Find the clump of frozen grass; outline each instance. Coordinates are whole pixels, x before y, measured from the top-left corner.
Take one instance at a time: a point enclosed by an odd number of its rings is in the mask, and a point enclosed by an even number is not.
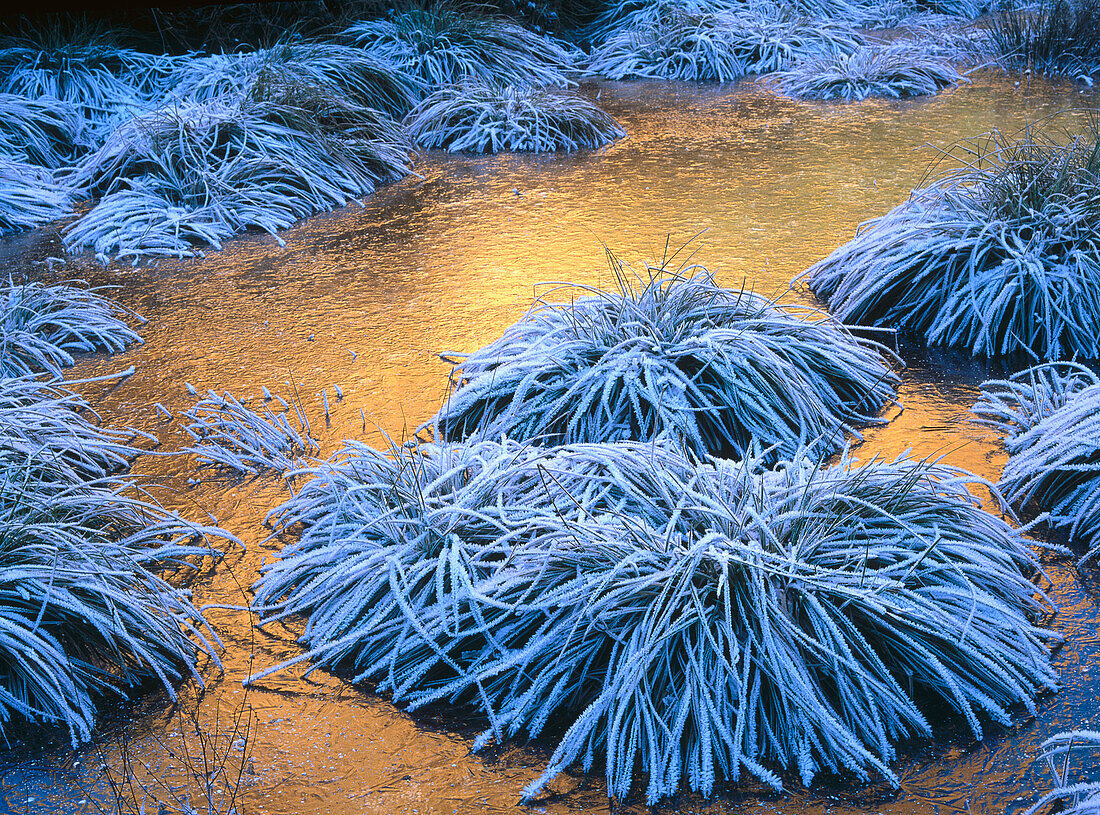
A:
[[[1039,570],[1019,532],[981,508],[966,488],[973,478],[951,468],[904,459],[819,468],[817,455],[802,450],[778,471],[761,470],[760,462],[696,462],[662,445],[616,443],[547,449],[483,442],[394,449],[388,457],[357,444],[312,471],[315,478],[274,514],[280,527],[305,527],[258,583],[255,607],[268,619],[307,614],[304,660],[350,671],[412,708],[442,700],[478,706],[491,722],[478,743],[546,732],[557,744],[546,773],[525,792],[529,798],[567,766],[605,765],[610,796],[626,797],[636,770],[646,772],[649,803],[676,792],[682,781],[702,793],[747,774],[779,788],[778,771],[796,770],[806,784],[823,770],[895,779],[889,767],[896,742],[932,735],[924,705],[945,703],[957,711],[980,739],[985,717],[1007,725],[1011,709],[1056,686],[1047,646],[1058,637],[1033,625],[1045,608],[1027,576]]]
[[[72,199],[69,189],[58,181],[52,171],[46,168],[17,159],[0,156],[0,233],[31,228],[57,219],[72,211]]]
[[[881,345],[854,337],[843,325],[814,309],[783,307],[750,291],[722,289],[702,266],[673,268],[670,256],[640,277],[608,252],[619,292],[605,292],[580,286],[589,295],[564,304],[542,300],[498,340],[459,361],[451,376],[452,392],[431,423],[443,439],[510,437],[545,444],[666,438],[698,455],[744,456],[755,444],[772,460],[787,457],[801,446],[816,445],[823,454],[839,451],[860,423],[875,423],[878,411],[893,400],[898,381]]]
[[[567,86],[572,84],[567,74],[574,68],[572,54],[554,41],[509,21],[445,3],[390,11],[384,18],[356,23],[345,30],[343,36],[372,55],[390,62],[398,69],[418,80],[426,94],[447,85],[469,82],[493,85]]]
[[[1100,553],[1100,379],[1091,370],[1073,363],[1055,363],[1026,370],[1007,380],[982,383],[983,398],[972,408],[979,422],[995,428],[1001,433],[1010,456],[1002,475],[1000,486],[1007,499],[1020,506],[1032,503],[1046,511],[1049,524],[1067,529],[1070,537],[1082,540],[1092,547],[1085,559]]]
[[[220,396],[211,391],[182,415],[191,422],[185,429],[198,444],[183,451],[196,454],[201,464],[245,474],[254,475],[267,470],[284,473],[301,466],[300,457],[319,453],[319,445],[310,437],[308,422],[296,403],[297,420],[293,424],[286,413],[277,414],[265,407],[262,414],[244,405],[228,392]]]
[[[693,13],[659,5],[654,12],[636,16],[630,26],[618,30],[593,51],[587,71],[611,79],[653,78],[693,81],[731,81],[748,74],[770,73],[810,58],[851,52],[863,41],[849,28],[824,21],[792,16],[763,9]]]
[[[24,162],[48,168],[57,168],[71,162],[82,147],[83,123],[75,105],[46,97],[34,99],[8,94],[0,94],[0,157]]]
[[[14,284],[0,284],[0,378],[46,372],[60,378],[61,368],[73,364],[74,354],[101,351],[115,353],[142,340],[122,318],[136,315],[115,301],[79,282],[53,285],[34,283]]]
[[[0,93],[14,94],[29,99],[54,99],[74,105],[88,121],[94,124],[107,122],[120,113],[147,106],[161,91],[174,62],[172,57],[144,53],[130,49],[92,42],[39,42],[25,37],[0,42]]]
[[[104,698],[120,699],[131,689],[153,680],[174,695],[173,684],[188,675],[196,677],[196,658],[204,653],[213,658],[216,639],[185,590],[170,585],[158,573],[216,553],[206,542],[208,536],[228,537],[223,532],[188,522],[137,496],[128,480],[116,474],[140,451],[127,445],[120,432],[98,427],[86,418],[87,404],[60,386],[48,386],[31,378],[0,378],[0,730],[14,720],[54,724],[67,728],[74,745],[91,737],[97,706]]]
[[[1042,756],[1055,783],[1055,788],[1037,800],[1023,815],[1033,815],[1050,810],[1052,804],[1058,804],[1057,811],[1069,815],[1097,815],[1100,811],[1100,782],[1094,776],[1095,754],[1100,745],[1100,731],[1073,731],[1059,733],[1044,742]],[[1084,762],[1082,766],[1086,771],[1082,780],[1076,782],[1071,773],[1070,764],[1075,753],[1083,753],[1094,760]]]
[[[849,53],[835,53],[820,59],[806,61],[776,75],[782,89],[793,96],[812,99],[858,101],[871,97],[905,98],[915,96],[936,94],[942,89],[960,83],[964,79],[948,60],[931,57],[912,47],[899,47],[864,45]]]
[[[594,148],[627,135],[615,120],[582,95],[563,90],[511,86],[502,88],[479,85],[465,84],[443,88],[424,99],[408,116],[405,122],[415,145],[427,148],[444,148],[451,152],[548,151]]]
[[[391,65],[358,48],[330,43],[289,42],[252,52],[215,54],[182,61],[169,79],[172,97],[187,101],[207,101],[219,97],[266,101],[271,91],[293,86],[333,88],[334,93],[358,105],[375,109],[399,118],[409,111],[419,97],[420,89],[412,79]]]
[[[1076,356],[1100,358],[1100,337],[1094,328],[1100,321],[1100,127],[1093,121],[1081,135],[1064,144],[1029,129],[1014,141],[997,132],[962,142],[942,155],[958,159],[959,169],[945,173],[889,213],[862,226],[854,239],[806,271],[810,286],[843,322],[896,327],[930,345],[963,348],[980,357],[1026,353],[1041,361]]]
[[[1010,2],[1000,5],[993,13],[988,24],[989,42],[994,57],[1005,69],[1014,71],[1033,70],[1040,73],[1086,79],[1091,84],[1091,77],[1100,73],[1100,3],[1095,0],[1040,0],[1039,4]]]
[[[223,240],[252,226],[273,234],[304,217],[341,206],[373,192],[378,185],[404,177],[409,171],[407,134],[386,114],[342,100],[323,88],[295,87],[270,100],[235,103],[217,99],[199,103],[180,103],[134,119],[118,128],[99,150],[85,158],[70,179],[76,187],[105,194],[94,208],[65,231],[65,244],[71,250],[90,246],[97,254],[125,257],[197,255],[203,242],[219,249]]]

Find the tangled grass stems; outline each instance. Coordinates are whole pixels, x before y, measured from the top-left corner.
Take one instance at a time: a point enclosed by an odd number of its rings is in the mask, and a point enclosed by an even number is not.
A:
[[[1093,118],[1082,134],[1067,142],[1056,141],[1031,126],[1014,140],[996,131],[958,144],[943,153],[944,161],[957,161],[958,167],[943,173],[889,213],[862,226],[855,238],[805,272],[811,287],[842,322],[898,328],[929,345],[961,348],[988,357],[1027,353],[1037,360],[1100,356],[1100,340],[1094,328],[1100,318],[1100,123]]]
[[[780,70],[802,60],[828,55],[849,53],[863,42],[850,28],[819,20],[790,16],[756,8],[727,12],[689,13],[659,5],[654,13],[637,17],[631,25],[616,32],[594,50],[588,66],[588,72],[612,79],[653,78],[693,81],[732,81],[748,74],[764,74]]]
[[[1033,70],[1044,74],[1087,79],[1091,85],[1091,77],[1100,73],[1100,3],[1095,0],[1040,0],[1039,4],[1023,3],[1012,0],[996,8],[988,22],[989,44],[995,59],[1006,69],[1014,71]]]
[[[96,253],[139,259],[143,256],[190,256],[202,252],[196,244],[207,243],[218,249],[225,238],[255,226],[272,234],[309,215],[341,206],[409,173],[407,134],[386,114],[342,100],[323,89],[301,89],[280,99],[235,103],[219,100],[181,104],[136,118],[119,128],[98,151],[86,157],[70,179],[75,188],[105,193],[94,209],[67,229],[64,243],[71,250],[90,246]]]
[[[502,88],[466,84],[445,87],[427,97],[410,113],[405,122],[415,145],[426,148],[444,148],[451,152],[548,151],[595,148],[627,135],[615,120],[586,98],[573,92],[552,89],[509,86]]]
[[[49,169],[17,159],[0,156],[0,233],[32,228],[57,219],[72,211],[72,198],[66,186],[60,183]]]
[[[201,464],[245,474],[254,475],[267,470],[285,473],[299,468],[301,456],[319,454],[320,449],[315,440],[309,436],[308,427],[301,422],[295,427],[286,413],[276,414],[266,406],[262,414],[247,407],[228,392],[220,396],[211,391],[182,415],[191,423],[185,428],[198,445],[181,451],[197,455]]]
[[[860,101],[870,97],[904,98],[923,95],[934,95],[944,88],[958,84],[963,78],[948,60],[930,56],[912,47],[864,45],[849,53],[835,53],[828,56],[799,63],[787,71],[779,72],[776,77],[785,92],[797,97],[826,100]]]
[[[501,86],[516,85],[568,87],[572,83],[568,75],[574,68],[573,54],[554,41],[509,21],[484,14],[472,8],[445,3],[434,3],[426,7],[391,10],[384,18],[355,23],[343,32],[343,37],[370,54],[387,61],[419,82],[425,94],[445,86],[467,82]]]
[[[956,709],[980,739],[983,716],[1008,724],[1010,708],[1056,686],[1047,646],[1058,637],[1033,625],[1046,606],[1028,577],[1039,569],[1020,533],[981,508],[966,488],[973,478],[952,468],[904,459],[819,468],[817,455],[802,451],[777,471],[763,470],[759,461],[698,464],[662,445],[617,443],[546,449],[484,442],[394,449],[388,457],[357,444],[312,471],[316,477],[274,514],[280,527],[303,524],[302,535],[260,579],[254,607],[269,620],[302,613],[310,618],[301,638],[315,664],[347,669],[412,708],[442,700],[479,707],[491,724],[475,746],[521,734],[550,736],[558,743],[546,773],[524,793],[529,799],[566,766],[604,764],[610,796],[625,798],[639,769],[648,775],[646,795],[651,803],[676,792],[682,781],[703,794],[746,773],[779,787],[778,771],[795,770],[807,784],[822,770],[886,776],[897,741],[932,735],[923,706],[936,699]]]
[[[83,123],[75,105],[46,97],[31,99],[11,94],[0,94],[0,157],[54,169],[72,162],[83,146]]]
[[[1072,363],[1054,363],[1025,370],[1006,380],[983,382],[981,400],[972,408],[978,422],[995,428],[1002,434],[1009,456],[999,484],[1009,500],[1020,507],[1033,502],[1047,513],[1048,524],[1067,529],[1070,537],[1084,540],[1091,548],[1081,561],[1100,554],[1100,377],[1085,367]]]
[[[700,266],[673,267],[675,254],[639,276],[608,251],[609,265],[620,287],[617,293],[579,287],[589,295],[566,304],[541,300],[498,340],[457,362],[451,376],[452,391],[430,424],[442,439],[506,437],[546,444],[666,438],[698,455],[746,456],[755,446],[771,461],[787,457],[802,446],[816,446],[824,455],[839,451],[859,424],[878,422],[877,413],[894,399],[898,379],[882,346],[853,336],[843,325],[813,309],[785,307],[749,291],[724,289]]]
[[[172,96],[183,101],[207,101],[224,96],[261,102],[270,99],[272,86],[277,92],[286,87],[331,88],[333,93],[361,106],[376,109],[396,118],[403,116],[413,107],[420,95],[420,88],[412,79],[388,63],[375,58],[360,48],[330,43],[284,42],[270,48],[249,52],[215,54],[182,61],[169,79]]]
[[[74,364],[74,354],[98,351],[115,353],[143,340],[122,318],[128,316],[141,320],[138,315],[103,294],[103,290],[91,289],[80,281],[49,285],[34,282],[18,284],[0,284],[0,378],[45,372],[60,378],[62,367]]]
[[[217,638],[190,600],[189,593],[168,583],[159,573],[192,565],[195,559],[220,554],[207,543],[209,537],[233,538],[220,530],[194,524],[149,502],[126,477],[115,474],[139,451],[123,442],[121,433],[96,426],[85,418],[86,404],[71,392],[27,378],[0,378],[0,730],[15,722],[38,722],[66,727],[74,745],[91,737],[97,706],[105,697],[122,698],[129,690],[152,680],[174,696],[173,684],[188,675],[199,678],[194,664],[201,653],[216,661]]]
[[[1055,783],[1054,789],[1039,798],[1023,815],[1031,815],[1048,810],[1053,803],[1059,806],[1057,811],[1071,815],[1095,815],[1100,812],[1100,783],[1087,771],[1083,780],[1075,782],[1070,771],[1071,761],[1075,754],[1084,753],[1091,757],[1100,745],[1100,732],[1082,730],[1061,732],[1042,743],[1042,756]],[[1088,768],[1087,762],[1083,767]]]

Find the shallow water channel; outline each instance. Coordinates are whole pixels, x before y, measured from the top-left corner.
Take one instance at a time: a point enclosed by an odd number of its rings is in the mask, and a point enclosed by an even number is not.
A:
[[[604,83],[584,87],[627,128],[628,137],[605,149],[573,155],[466,157],[429,153],[417,159],[418,173],[353,207],[308,220],[283,233],[285,249],[267,234],[248,235],[201,259],[102,269],[77,258],[52,275],[121,286],[114,296],[146,317],[144,344],[114,357],[83,360],[71,373],[76,379],[136,366],[136,374],[115,385],[88,385],[85,392],[109,424],[131,425],[159,435],[161,454],[190,442],[178,424],[157,416],[155,402],[178,414],[195,403],[185,384],[259,398],[261,385],[290,399],[295,387],[327,456],[347,437],[383,444],[379,429],[398,439],[431,417],[444,395],[448,367],[438,353],[477,349],[522,315],[546,280],[611,286],[602,243],[636,266],[706,230],[688,249],[726,285],[747,284],[770,296],[785,292],[792,277],[850,237],[861,221],[886,212],[919,183],[937,147],[995,128],[1012,133],[1026,122],[1066,108],[1100,105],[1100,91],[979,74],[972,83],[924,101],[811,104],[788,100],[758,82],[703,87],[674,83]],[[548,745],[511,746],[481,755],[469,754],[476,726],[442,710],[408,716],[382,698],[301,664],[244,691],[243,677],[300,653],[290,628],[255,629],[243,610],[215,609],[208,613],[224,642],[224,675],[210,667],[204,695],[186,687],[176,712],[161,695],[106,715],[103,743],[72,751],[64,734],[17,740],[0,759],[0,812],[111,812],[101,765],[119,768],[122,755],[176,788],[228,755],[232,779],[241,765],[237,807],[241,815],[644,811],[640,800],[610,806],[600,775],[564,775],[551,794],[527,810],[516,805],[522,788],[541,772]],[[776,795],[758,787],[724,787],[709,801],[685,793],[656,807],[661,812],[995,813],[1022,810],[1049,781],[1032,762],[1043,739],[1060,730],[1100,725],[1100,570],[1049,560],[1059,612],[1050,623],[1067,637],[1055,659],[1065,687],[1007,730],[990,726],[984,742],[975,743],[944,716],[940,740],[903,750],[897,766],[901,789],[834,778]],[[907,355],[910,363],[890,425],[868,431],[857,455],[934,455],[995,481],[1006,458],[991,432],[966,421],[980,381],[1005,372],[958,355]],[[135,466],[160,500],[196,520],[208,513],[246,544],[194,585],[201,603],[242,604],[262,562],[274,559],[281,545],[262,525],[265,514],[288,494],[279,480],[227,480],[198,472],[189,456],[145,456]],[[0,245],[7,267],[41,265],[43,256],[60,253],[47,230]],[[234,745],[233,723],[249,726],[248,738]],[[192,804],[205,813],[206,799],[196,786]],[[325,422],[321,391],[327,388],[331,417]],[[795,290],[786,299],[808,303],[809,294]]]

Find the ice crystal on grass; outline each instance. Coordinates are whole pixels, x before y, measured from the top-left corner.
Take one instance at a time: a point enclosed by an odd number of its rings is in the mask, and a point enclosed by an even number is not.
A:
[[[158,573],[216,553],[206,541],[208,536],[228,537],[222,531],[191,523],[148,502],[146,494],[115,473],[140,451],[126,445],[123,433],[98,427],[86,418],[87,404],[60,386],[47,386],[29,378],[0,378],[0,728],[17,719],[67,727],[74,744],[90,739],[98,702],[127,695],[128,690],[147,681],[159,682],[172,695],[174,682],[194,673],[198,654],[214,655],[215,638],[185,590],[172,586]]]
[[[444,148],[452,152],[544,151],[573,150],[597,147],[627,135],[615,120],[583,96],[568,91],[511,86],[502,88],[465,84],[442,88],[422,101],[409,115],[405,123],[415,144],[427,148]]]
[[[1042,757],[1055,783],[1055,788],[1041,797],[1023,815],[1033,815],[1048,811],[1057,811],[1066,815],[1097,815],[1100,811],[1100,781],[1095,778],[1095,757],[1100,745],[1100,732],[1083,730],[1061,732],[1042,743]],[[1071,770],[1071,763],[1074,757],[1081,754],[1087,755],[1088,759],[1078,765],[1082,771],[1080,780],[1075,780]]]
[[[75,105],[46,97],[30,99],[10,94],[0,94],[0,157],[50,168],[57,168],[71,162],[83,146],[83,123]]]
[[[74,354],[97,351],[116,352],[142,340],[121,317],[134,314],[96,290],[79,283],[44,285],[37,283],[16,284],[0,284],[0,378],[45,372],[61,377],[61,368],[73,364]]]
[[[300,466],[300,456],[319,453],[319,446],[309,435],[308,424],[297,407],[298,419],[292,423],[287,413],[276,414],[265,406],[262,413],[252,410],[227,392],[220,396],[212,391],[182,415],[191,422],[185,429],[199,445],[183,450],[197,455],[202,464],[246,474],[255,474],[267,470],[284,473]]]
[[[810,285],[842,322],[896,327],[930,345],[962,348],[982,357],[1028,353],[1042,361],[1077,355],[1090,358],[1100,357],[1100,336],[1094,328],[1100,321],[1100,130],[1094,121],[1082,135],[1064,144],[1029,129],[1015,141],[996,132],[960,143],[944,154],[957,157],[961,169],[945,173],[888,214],[861,227],[855,238],[806,271]]]
[[[0,156],[0,233],[31,228],[57,219],[72,211],[72,197],[67,187],[57,181],[53,172],[46,168],[20,160]]]
[[[901,98],[934,94],[964,79],[947,60],[931,57],[912,47],[865,45],[850,53],[832,54],[824,58],[805,61],[777,75],[780,85],[785,92],[798,97],[826,100],[839,99],[850,101],[876,97]]]
[[[742,456],[755,445],[771,460],[786,457],[802,445],[815,445],[824,455],[839,450],[860,423],[874,423],[881,408],[892,401],[898,381],[880,346],[854,336],[842,325],[816,310],[785,307],[749,291],[722,289],[702,266],[673,269],[670,258],[638,278],[609,253],[609,260],[620,285],[620,292],[593,291],[569,303],[540,302],[497,341],[460,360],[452,374],[453,389],[432,423],[443,439],[511,437],[546,444],[667,438],[699,455]]]
[[[493,85],[568,86],[571,82],[567,75],[573,68],[573,55],[554,41],[511,22],[447,4],[435,4],[428,7],[392,11],[384,18],[356,23],[345,30],[343,36],[372,55],[387,60],[420,82],[425,92],[431,92],[443,86],[469,81]]]
[[[994,10],[988,23],[989,45],[995,59],[1008,70],[1020,71],[1033,69],[1039,73],[1089,79],[1100,73],[1100,3],[1096,0],[1041,0],[1036,4],[1010,0]]]
[[[223,239],[254,226],[273,234],[306,216],[343,205],[409,173],[407,135],[384,113],[343,101],[329,92],[299,89],[283,99],[235,103],[216,99],[200,103],[182,103],[134,119],[119,128],[99,150],[85,158],[70,179],[74,186],[104,195],[94,208],[64,233],[69,249],[89,247],[100,253],[138,258],[147,255],[190,256],[198,253],[203,242],[219,248]]]
[[[862,42],[851,29],[821,21],[783,15],[757,9],[727,12],[693,13],[660,7],[654,13],[635,17],[631,25],[615,32],[593,52],[588,71],[612,79],[653,78],[699,81],[732,81],[747,74],[768,73],[786,68],[798,61],[831,54],[849,53]]]
[[[1010,456],[999,484],[1009,500],[1022,507],[1032,502],[1039,508],[1049,513],[1048,522],[1054,526],[1067,528],[1071,538],[1079,538],[1092,547],[1086,558],[1100,553],[1100,379],[1091,370],[1072,363],[1053,363],[1022,371],[1009,379],[985,382],[982,386],[983,397],[973,408],[979,422],[993,427],[1001,433]]]
[[[359,105],[376,109],[396,118],[403,116],[415,103],[419,95],[419,88],[413,80],[389,63],[373,57],[362,49],[330,43],[309,43],[293,42],[251,52],[215,54],[182,61],[170,78],[172,97],[188,101],[207,101],[219,97],[265,101],[272,91],[290,87],[315,88],[331,88],[333,93]]]
[[[904,459],[819,468],[816,454],[797,453],[777,471],[762,470],[759,461],[697,463],[660,444],[614,443],[545,449],[482,442],[394,449],[389,457],[355,444],[312,472],[316,477],[274,514],[280,527],[305,527],[258,584],[255,606],[267,619],[306,614],[303,657],[374,683],[411,708],[440,701],[476,706],[490,723],[476,745],[524,734],[551,738],[556,745],[547,772],[525,792],[530,798],[565,767],[604,765],[610,796],[624,798],[641,770],[651,804],[686,785],[709,794],[718,782],[750,775],[778,787],[780,771],[797,771],[806,784],[823,770],[894,778],[889,767],[896,742],[931,735],[925,705],[947,703],[980,739],[985,718],[1008,724],[1011,709],[1056,686],[1047,648],[1057,637],[1033,624],[1045,608],[1028,578],[1038,567],[1019,533],[981,508],[966,488],[972,478],[952,468]]]

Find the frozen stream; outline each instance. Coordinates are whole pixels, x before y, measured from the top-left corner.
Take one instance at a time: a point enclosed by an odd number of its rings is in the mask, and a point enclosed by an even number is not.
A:
[[[122,287],[114,296],[146,317],[145,344],[115,357],[85,360],[71,372],[77,378],[137,366],[136,374],[111,389],[91,385],[86,393],[110,424],[135,426],[160,435],[162,453],[189,443],[180,427],[155,415],[156,401],[177,414],[195,403],[184,384],[258,397],[262,385],[289,398],[293,381],[327,456],[347,437],[383,444],[376,426],[398,439],[430,417],[444,395],[447,369],[438,352],[478,349],[524,313],[538,283],[557,280],[611,286],[601,242],[636,266],[705,229],[694,256],[726,285],[748,284],[764,294],[781,294],[793,276],[849,238],[861,221],[886,212],[918,184],[937,146],[996,127],[1007,132],[1063,108],[1100,105],[1100,92],[980,74],[973,83],[925,101],[822,105],[791,101],[756,83],[701,87],[674,83],[604,83],[586,87],[630,134],[609,148],[574,155],[471,157],[425,154],[415,164],[419,173],[355,206],[307,221],[283,233],[285,248],[265,234],[248,235],[201,260],[100,268],[80,259],[53,273]],[[443,711],[409,716],[378,697],[320,671],[303,679],[304,665],[266,679],[246,693],[240,685],[245,675],[298,654],[293,631],[276,626],[254,631],[244,611],[214,610],[209,615],[225,642],[225,677],[210,669],[208,690],[199,702],[185,689],[181,718],[168,716],[164,698],[152,698],[104,719],[105,743],[72,752],[65,736],[15,743],[0,759],[0,813],[98,812],[88,795],[105,760],[117,767],[120,738],[133,760],[153,767],[167,784],[182,784],[181,762],[166,753],[183,745],[191,716],[210,732],[231,727],[238,704],[252,707],[250,736],[244,752],[220,740],[216,749],[250,761],[242,776],[238,809],[242,815],[271,815],[609,811],[602,777],[574,775],[556,782],[556,793],[527,811],[515,803],[548,754],[545,743],[469,755],[476,727]],[[754,787],[725,787],[709,802],[686,793],[657,807],[660,812],[998,813],[1022,809],[1048,781],[1031,767],[1039,742],[1058,730],[1100,725],[1100,572],[1057,561],[1049,566],[1061,612],[1051,622],[1068,640],[1055,658],[1065,689],[1041,701],[1038,720],[1023,717],[1009,730],[993,728],[979,745],[946,725],[936,745],[915,744],[898,762],[901,790],[823,779],[809,791],[793,786],[781,797]],[[910,360],[900,396],[905,408],[888,426],[868,433],[858,455],[937,455],[995,481],[1005,460],[991,432],[966,422],[981,380],[1004,372],[955,356]],[[194,586],[202,602],[241,605],[263,559],[272,560],[281,543],[266,540],[263,516],[287,494],[277,480],[188,482],[196,462],[184,457],[143,457],[134,471],[157,482],[156,496],[194,519],[206,510],[247,545]],[[0,245],[6,268],[19,269],[59,251],[43,231]],[[319,394],[327,387],[332,421],[326,424]],[[644,811],[633,798],[614,812]]]

